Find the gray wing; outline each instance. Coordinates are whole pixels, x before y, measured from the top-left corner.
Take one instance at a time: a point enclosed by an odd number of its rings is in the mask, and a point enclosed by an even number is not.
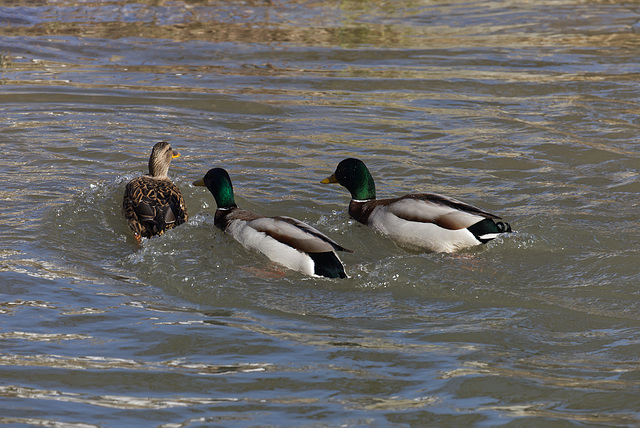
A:
[[[252,220],[248,223],[252,228],[265,233],[275,239],[301,251],[308,253],[321,253],[331,251],[340,251],[353,252],[341,246],[316,229],[300,221],[290,217],[282,216],[278,217],[263,217]]]
[[[409,221],[434,223],[441,227],[448,229],[455,230],[467,228],[484,219],[499,219],[501,218],[478,208],[455,199],[440,195],[424,193],[422,194],[412,194],[395,200],[387,204],[387,209],[391,212],[399,217]]]

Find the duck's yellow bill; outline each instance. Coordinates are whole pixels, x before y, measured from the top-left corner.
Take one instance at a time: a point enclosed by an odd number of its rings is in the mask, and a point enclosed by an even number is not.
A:
[[[173,151],[172,156],[172,158],[177,158],[181,156],[181,154],[179,152]]]
[[[202,177],[201,179],[197,180],[192,183],[195,186],[205,186],[204,181],[204,180]]]
[[[320,182],[323,184],[338,183],[338,181],[335,176],[335,174],[332,174],[331,176],[324,179]]]

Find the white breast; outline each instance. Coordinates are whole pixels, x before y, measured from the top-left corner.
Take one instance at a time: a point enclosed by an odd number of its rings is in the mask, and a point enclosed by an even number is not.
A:
[[[225,231],[232,236],[244,246],[249,249],[261,252],[273,261],[291,269],[296,270],[308,275],[314,275],[314,262],[307,254],[299,251],[275,239],[263,232],[258,231],[251,226],[251,222],[237,219],[231,221]]]
[[[431,223],[408,221],[400,218],[388,210],[387,207],[379,206],[373,210],[368,220],[368,225],[374,229],[387,236],[399,245],[420,250],[426,250],[436,252],[453,252],[465,248],[480,244],[473,234],[466,229],[452,230],[446,229]]]

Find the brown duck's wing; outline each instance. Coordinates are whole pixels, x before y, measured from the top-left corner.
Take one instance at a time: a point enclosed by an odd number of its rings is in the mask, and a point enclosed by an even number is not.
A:
[[[145,237],[161,234],[166,230],[170,229],[187,221],[188,217],[185,202],[179,189],[169,180],[159,180],[148,177],[139,177],[129,182],[125,188],[125,192],[123,200],[123,210],[130,227],[135,233]]]
[[[386,206],[388,210],[397,216],[409,221],[432,223],[444,228],[454,230],[467,228],[484,219],[499,219],[501,218],[483,210],[452,198],[441,195],[428,193],[423,193],[419,194],[413,194],[391,200],[380,200],[382,206]]]
[[[352,251],[341,246],[314,228],[300,221],[290,217],[282,216],[277,217],[261,217],[250,221],[249,224],[252,228],[265,233],[277,240],[305,253],[320,253],[338,250],[350,252]]]
[[[167,184],[167,188],[165,193],[168,197],[169,201],[169,205],[175,219],[175,226],[185,223],[188,219],[188,215],[185,201],[179,188],[173,183],[169,181]]]
[[[125,187],[125,190],[123,198],[123,211],[124,215],[127,220],[129,228],[133,231],[136,236],[148,236],[147,228],[144,223],[144,219],[140,217],[137,208],[142,200],[143,196],[144,183],[142,179],[144,177],[140,177],[130,181]]]

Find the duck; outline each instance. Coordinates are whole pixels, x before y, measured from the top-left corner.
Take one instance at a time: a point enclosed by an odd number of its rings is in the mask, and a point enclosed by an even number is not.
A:
[[[188,220],[188,215],[186,205],[180,189],[174,184],[168,176],[168,171],[172,159],[180,157],[180,153],[174,151],[168,142],[157,142],[153,148],[148,162],[149,174],[132,179],[126,184],[123,199],[123,212],[129,226],[138,244],[142,244],[142,239],[164,234],[168,230],[184,223]]]
[[[212,168],[200,179],[192,183],[196,186],[206,186],[213,196],[217,205],[214,220],[215,227],[230,235],[247,248],[261,253],[271,260],[290,269],[298,271],[310,276],[333,278],[347,278],[343,264],[335,251],[351,252],[308,224],[288,216],[267,217],[254,212],[241,209],[236,205],[232,183],[228,172],[222,168]]]
[[[377,199],[374,180],[364,162],[355,158],[348,158],[341,161],[332,175],[321,181],[322,184],[338,183],[347,189],[351,194],[348,213],[352,218],[386,236],[400,246],[422,251],[441,253],[451,253],[463,249],[487,243],[504,233],[512,232],[511,226],[498,216],[453,198],[433,193],[415,193],[388,199]]]

